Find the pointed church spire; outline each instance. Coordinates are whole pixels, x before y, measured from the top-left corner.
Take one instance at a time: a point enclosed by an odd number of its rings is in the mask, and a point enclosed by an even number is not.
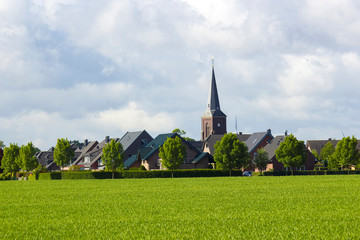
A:
[[[208,99],[207,109],[204,115],[211,116],[227,116],[221,111],[220,107],[220,105],[217,88],[215,75],[214,70],[214,58],[212,58],[212,77],[210,85],[210,90],[209,94]]]

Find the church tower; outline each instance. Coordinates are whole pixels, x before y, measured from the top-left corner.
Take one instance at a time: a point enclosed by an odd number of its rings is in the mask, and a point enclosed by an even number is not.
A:
[[[201,130],[202,128],[201,139],[202,141],[206,139],[209,135],[216,134],[222,134],[222,135],[226,133],[226,115],[222,112],[220,108],[220,104],[217,89],[215,76],[214,69],[214,59],[212,62],[212,77],[210,86],[210,90],[208,100],[207,109],[201,118]]]

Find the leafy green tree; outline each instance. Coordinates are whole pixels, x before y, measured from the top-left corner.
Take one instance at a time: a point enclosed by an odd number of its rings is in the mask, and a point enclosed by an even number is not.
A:
[[[320,160],[320,156],[316,149],[313,149],[312,151],[311,149],[311,153],[314,155],[316,159]]]
[[[328,166],[331,157],[334,153],[335,152],[335,148],[333,144],[329,140],[321,150],[319,158],[319,160],[321,160],[325,166]]]
[[[107,143],[103,149],[103,151],[102,160],[105,166],[106,170],[112,171],[112,177],[114,180],[114,172],[116,169],[123,168],[123,164],[124,152],[122,144],[120,142],[116,142],[113,138],[109,143]]]
[[[195,139],[188,137],[184,136],[186,135],[186,132],[185,131],[178,128],[177,128],[173,130],[172,133],[176,133],[184,139],[184,140],[192,142],[190,141],[196,141]]]
[[[173,176],[173,170],[179,168],[184,161],[184,158],[186,158],[186,147],[182,144],[182,140],[177,135],[174,139],[172,138],[168,138],[160,148],[159,151],[159,157],[161,158],[161,162],[164,167],[172,172],[172,178]]]
[[[230,171],[230,177],[231,175],[231,171],[236,168],[240,168],[246,164],[247,164],[250,158],[247,147],[244,143],[239,141],[237,137],[234,133],[227,133],[222,137],[221,141],[217,141],[215,145],[215,150],[214,159],[216,163],[216,167],[221,169]]]
[[[337,145],[331,159],[331,165],[333,166],[337,164],[338,165],[343,169],[345,167],[349,167],[352,165],[357,165],[359,162],[360,157],[359,150],[356,148],[357,144],[357,140],[353,135],[352,138],[348,137],[344,137]]]
[[[305,146],[303,141],[301,141],[297,140],[295,136],[292,134],[286,137],[285,137],[284,141],[280,144],[279,148],[275,150],[277,160],[282,163],[283,163],[285,167],[291,167],[292,171],[292,175],[293,174],[294,168],[302,165],[305,164],[306,158]]]
[[[0,142],[0,147],[1,149],[5,148],[5,145],[3,141],[1,139]]]
[[[70,163],[74,155],[74,153],[68,140],[69,139],[67,139],[62,138],[57,140],[57,143],[54,150],[54,161],[57,165],[62,167],[62,168],[66,165]]]
[[[33,146],[32,142],[30,142],[26,145],[21,146],[19,153],[19,156],[16,161],[18,166],[23,170],[30,171],[36,168],[38,165],[39,164],[35,156],[36,152],[36,148]]]
[[[267,165],[269,161],[268,153],[262,148],[261,148],[257,151],[257,155],[254,159],[255,166],[260,170],[261,173],[264,170],[266,170]]]
[[[20,168],[17,163],[17,159],[19,156],[19,151],[20,149],[18,145],[10,143],[10,145],[9,147],[5,147],[4,150],[3,157],[1,163],[1,168],[5,170],[3,171],[6,173],[14,173],[19,171],[20,169]]]

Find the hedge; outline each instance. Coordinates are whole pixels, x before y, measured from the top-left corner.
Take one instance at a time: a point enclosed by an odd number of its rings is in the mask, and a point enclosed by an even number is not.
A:
[[[62,179],[62,173],[60,172],[50,172],[46,173],[39,173],[38,181],[39,180],[47,180]]]
[[[79,172],[58,172],[44,173],[40,173],[38,177],[39,180],[64,179],[112,179],[112,172],[98,171],[81,171]],[[171,171],[165,170],[147,171],[143,171],[127,170],[125,171],[120,171],[114,172],[114,178],[118,179],[121,178],[171,178]],[[218,170],[206,169],[190,169],[188,170],[174,170],[173,174],[175,178],[190,177],[213,177],[228,176],[230,175],[229,171]],[[233,170],[231,173],[232,176],[242,176],[242,170]]]
[[[356,174],[360,174],[360,170],[320,170],[322,171],[314,170],[308,170],[306,171],[295,171],[294,170],[293,175],[343,175]],[[290,171],[275,171],[273,172],[264,172],[264,176],[288,176],[292,175],[292,172]]]

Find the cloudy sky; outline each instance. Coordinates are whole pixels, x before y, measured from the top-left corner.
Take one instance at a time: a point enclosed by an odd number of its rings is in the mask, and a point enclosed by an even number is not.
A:
[[[57,138],[101,140],[106,136],[121,137],[128,131],[146,130],[154,137],[159,133],[169,132],[176,128],[184,129],[191,138],[200,139],[200,117],[205,111],[211,76],[211,57],[215,56],[215,70],[222,111],[227,114],[228,132],[234,132],[236,116],[238,130],[247,133],[263,131],[271,128],[274,135],[281,134],[286,130],[303,140],[335,138],[340,139],[343,134],[360,138],[360,43],[360,2],[353,0],[259,0],[249,1],[139,0],[0,0],[0,139],[7,145],[11,143],[25,144],[29,141],[44,150],[56,144]]]

